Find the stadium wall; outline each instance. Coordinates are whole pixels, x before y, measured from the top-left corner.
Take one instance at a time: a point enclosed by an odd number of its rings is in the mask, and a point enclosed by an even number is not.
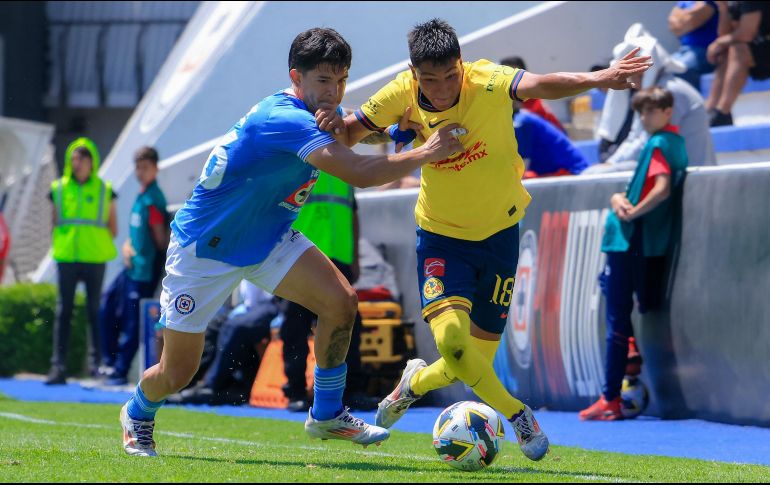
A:
[[[770,350],[770,230],[770,216],[764,199],[770,187],[770,163],[690,169],[683,189],[680,239],[664,278],[666,298],[659,310],[634,317],[634,328],[645,361],[642,376],[652,395],[647,414],[670,418],[694,417],[730,423],[770,426],[770,409],[765,402],[770,392],[770,368],[766,363]],[[524,182],[534,199],[522,223],[519,266],[507,330],[494,364],[507,389],[530,404],[556,410],[577,410],[589,405],[602,391],[604,353],[604,300],[596,280],[604,261],[599,247],[610,194],[624,189],[631,172],[597,177],[564,177]],[[421,322],[416,274],[414,207],[416,189],[359,195],[362,236],[385,247],[403,293],[405,317],[416,322],[417,353],[428,362],[438,357],[429,328]],[[434,405],[444,405],[473,396],[461,385],[435,392]]]

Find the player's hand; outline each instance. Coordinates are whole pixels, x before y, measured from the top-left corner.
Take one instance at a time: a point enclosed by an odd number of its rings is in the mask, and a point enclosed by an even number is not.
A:
[[[409,120],[412,112],[412,107],[408,106],[405,111],[397,126],[393,125],[389,127],[388,132],[392,139],[396,141],[395,152],[398,153],[402,150],[405,145],[412,142],[416,138],[424,142],[424,138],[421,133],[423,126],[419,123]]]
[[[346,133],[345,124],[342,116],[337,111],[337,107],[333,105],[325,104],[320,105],[315,114],[315,119],[320,130],[331,133],[334,135],[342,135]]]
[[[454,123],[443,127],[431,135],[420,149],[427,153],[428,158],[425,163],[441,161],[447,158],[454,153],[464,151],[464,147],[455,135],[450,132],[455,129],[460,129],[464,130],[459,124]]]
[[[647,56],[635,57],[640,50],[638,46],[609,68],[594,73],[596,77],[597,83],[596,87],[601,88],[606,88],[618,90],[622,90],[632,88],[640,88],[634,83],[628,79],[635,75],[643,73],[649,69],[652,64],[651,56]]]

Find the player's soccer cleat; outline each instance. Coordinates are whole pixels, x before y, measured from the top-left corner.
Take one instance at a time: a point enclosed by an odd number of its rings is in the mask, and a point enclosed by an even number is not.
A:
[[[347,440],[365,447],[371,444],[376,444],[378,445],[389,437],[389,431],[383,428],[366,424],[362,419],[356,418],[349,413],[349,408],[346,407],[337,417],[327,420],[320,421],[312,417],[312,408],[308,413],[308,417],[305,423],[305,430],[307,434],[314,438],[319,438],[323,440],[334,439],[343,440]]]
[[[379,403],[375,419],[375,425],[386,428],[390,428],[401,418],[412,404],[422,397],[412,393],[410,386],[411,379],[417,372],[427,366],[426,362],[421,359],[413,359],[408,361],[398,384],[394,390]]]
[[[526,404],[524,409],[516,415],[513,416],[510,420],[515,432],[521,449],[525,456],[531,460],[538,461],[544,457],[549,450],[549,441],[547,437],[540,428],[530,408]]]
[[[127,413],[127,404],[121,409],[120,416],[120,420],[123,431],[123,444],[125,452],[130,455],[141,456],[157,456],[155,449],[155,444],[153,437],[154,421],[146,421],[134,420],[129,417]]]
[[[582,420],[612,421],[623,419],[621,411],[621,400],[619,396],[609,402],[602,396],[594,404],[580,412],[578,417]]]

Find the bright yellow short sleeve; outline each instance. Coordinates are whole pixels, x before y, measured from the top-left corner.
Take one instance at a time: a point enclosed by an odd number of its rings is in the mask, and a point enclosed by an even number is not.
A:
[[[398,122],[402,117],[411,97],[411,71],[401,72],[397,77],[382,88],[375,94],[354,113],[357,119],[367,128],[373,131],[381,131],[391,125]]]

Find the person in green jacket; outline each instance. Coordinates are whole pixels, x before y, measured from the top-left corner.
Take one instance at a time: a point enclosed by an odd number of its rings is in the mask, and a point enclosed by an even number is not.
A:
[[[101,290],[106,262],[116,258],[117,252],[113,240],[117,232],[117,215],[111,183],[103,180],[97,174],[100,161],[99,153],[94,143],[88,138],[78,138],[70,144],[66,151],[63,176],[52,183],[50,197],[53,203],[52,257],[57,262],[59,295],[53,332],[53,350],[50,370],[45,384],[64,384],[66,380],[66,361],[76,285],[83,280],[86,289],[89,326],[88,351],[90,373],[95,374],[99,366],[99,345],[98,316]]]
[[[625,192],[613,194],[610,200],[612,209],[607,218],[601,248],[607,255],[605,268],[602,278],[606,298],[607,358],[603,394],[593,405],[580,412],[579,419],[608,421],[622,419],[620,393],[628,359],[629,339],[633,334],[631,315],[633,308],[633,293],[637,294],[640,314],[646,310],[656,289],[646,287],[647,276],[655,268],[660,268],[671,243],[676,206],[671,195],[677,193],[683,181],[688,162],[684,139],[678,132],[678,128],[670,124],[674,100],[672,92],[660,87],[654,87],[637,92],[632,99],[632,108],[639,113],[645,130],[651,135],[640,155],[636,169]]]

